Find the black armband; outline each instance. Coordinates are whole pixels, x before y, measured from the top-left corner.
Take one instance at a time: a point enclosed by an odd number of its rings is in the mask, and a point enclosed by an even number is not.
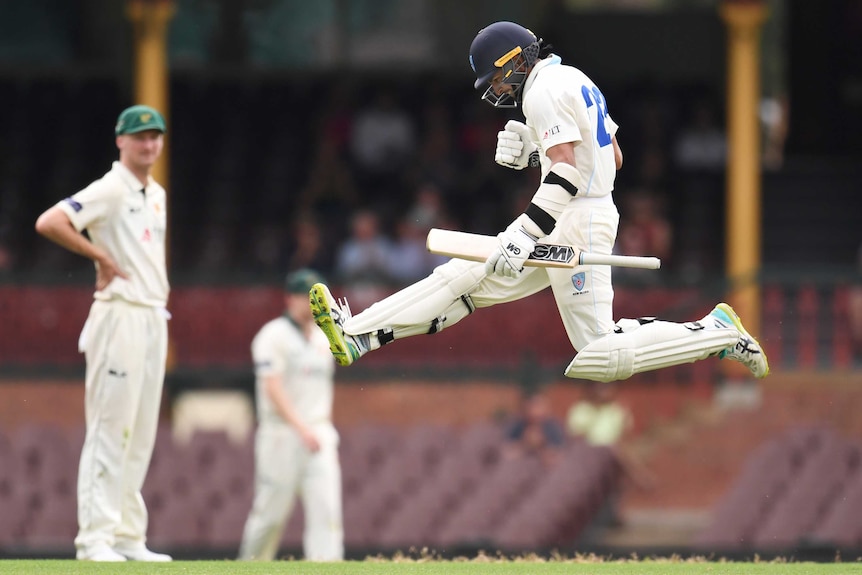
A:
[[[551,234],[556,224],[556,219],[550,214],[532,202],[523,213],[528,217],[542,230],[545,235]]]
[[[561,186],[564,189],[573,197],[577,195],[578,189],[574,183],[551,170],[546,176],[543,181],[544,184],[553,184]]]

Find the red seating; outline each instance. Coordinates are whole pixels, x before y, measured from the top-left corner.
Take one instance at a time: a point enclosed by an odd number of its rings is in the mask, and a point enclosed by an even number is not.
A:
[[[770,362],[775,365],[781,365],[784,360],[784,345],[785,339],[782,334],[783,316],[785,312],[785,302],[784,291],[780,286],[771,285],[763,288],[763,303],[761,329],[761,335],[758,339],[767,349]]]
[[[206,544],[216,549],[225,550],[234,555],[237,551],[241,541],[245,523],[252,505],[250,493],[245,496],[226,498],[223,505],[218,509],[210,511],[206,516],[205,524],[206,538]]]
[[[820,517],[831,505],[840,492],[849,473],[853,455],[858,455],[844,439],[828,432],[823,434],[819,448],[808,456],[790,483],[784,495],[773,507],[764,521],[754,532],[752,542],[755,547],[761,549],[785,549],[796,545],[815,528]]]
[[[833,293],[833,300],[831,318],[833,336],[831,344],[832,354],[832,362],[836,368],[842,369],[851,367],[853,362],[854,348],[854,341],[850,323],[851,312],[850,307],[850,289],[847,285],[837,286]]]
[[[561,367],[575,354],[557,314],[535,314],[533,309],[556,309],[551,292],[547,289],[526,299],[476,310],[474,316],[431,337],[406,338],[363,359],[364,367],[418,366],[495,368],[519,366],[527,354],[542,367]],[[251,369],[250,342],[262,325],[279,314],[283,305],[279,285],[238,286],[174,286],[168,306],[174,317],[169,323],[171,349],[179,367]],[[826,361],[840,369],[852,366],[852,340],[848,324],[849,286],[839,285],[831,291],[810,285],[793,286],[766,284],[763,288],[762,342],[768,347],[773,365],[779,366],[785,361],[795,361],[800,368],[815,369]],[[21,366],[83,366],[83,359],[75,344],[92,302],[92,286],[0,286],[0,308],[6,329],[0,337],[0,363]],[[650,315],[681,322],[707,314],[711,302],[706,302],[702,293],[692,288],[653,288],[636,290],[620,286],[615,293],[614,319]],[[673,376],[684,380],[710,374],[698,372],[709,362],[699,362],[694,367],[680,368]],[[502,354],[493,347],[500,333],[506,333],[511,347],[520,354]],[[517,329],[511,325],[514,317],[518,318]]]
[[[475,544],[482,545],[487,543],[493,528],[504,517],[504,513],[513,513],[523,502],[519,495],[530,490],[533,484],[543,472],[541,461],[534,457],[526,456],[512,459],[503,459],[488,472],[483,478],[480,486],[443,522],[438,535],[440,545],[444,547],[462,544],[471,545]]]
[[[809,534],[808,539],[813,545],[827,545],[850,549],[858,548],[862,543],[862,519],[859,512],[862,507],[862,465],[857,464],[855,472],[847,478],[841,497],[836,497],[828,511],[823,516],[814,530]]]
[[[78,530],[76,497],[72,495],[59,495],[46,492],[41,495],[38,506],[30,512],[25,528],[25,534],[28,545],[38,548],[59,549],[65,548],[71,549]]]
[[[862,497],[854,492],[862,490],[853,483],[859,476],[862,445],[849,442],[827,427],[806,427],[793,428],[766,443],[751,456],[742,472],[729,492],[716,507],[712,524],[695,538],[695,548],[714,551],[750,550],[781,551],[792,549],[809,541],[832,543],[847,543],[862,535],[862,523],[854,506],[852,511],[845,509],[851,500]]]
[[[810,369],[816,368],[818,347],[818,332],[819,328],[818,319],[820,304],[818,290],[813,286],[802,286],[797,294],[796,305],[796,311],[798,315],[798,324],[796,330],[797,340],[796,357],[798,367]]]
[[[575,443],[553,471],[534,458],[518,459],[500,458],[504,436],[498,424],[474,424],[462,430],[425,423],[402,431],[372,423],[342,430],[342,463],[346,494],[349,475],[356,474],[357,487],[343,500],[345,544],[349,551],[471,545],[481,541],[510,545],[528,545],[529,540],[517,539],[514,524],[531,525],[535,544],[571,541],[589,520],[614,480],[613,461],[606,452]],[[174,444],[168,427],[158,429],[154,458],[142,492],[150,514],[148,535],[153,547],[169,550],[209,548],[232,556],[238,547],[252,502],[254,466],[252,444],[234,445],[217,433],[196,433],[187,445]],[[30,545],[52,549],[71,548],[77,528],[75,492],[31,480],[31,474],[62,475],[62,471],[46,461],[68,461],[72,478],[77,466],[77,451],[64,446],[56,429],[35,428],[18,431],[19,446],[0,439],[0,545]],[[301,552],[303,515],[299,499],[283,534],[282,549],[289,553]],[[65,456],[47,455],[65,450]]]

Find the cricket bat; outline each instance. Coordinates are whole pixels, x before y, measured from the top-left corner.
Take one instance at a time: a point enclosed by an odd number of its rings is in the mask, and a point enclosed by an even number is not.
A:
[[[595,254],[582,251],[570,245],[539,243],[525,263],[526,266],[563,268],[573,268],[579,265],[603,265],[647,269],[659,269],[661,264],[660,259],[655,257]],[[431,253],[456,258],[480,262],[485,261],[497,247],[498,241],[495,236],[432,228],[427,235],[426,247]]]

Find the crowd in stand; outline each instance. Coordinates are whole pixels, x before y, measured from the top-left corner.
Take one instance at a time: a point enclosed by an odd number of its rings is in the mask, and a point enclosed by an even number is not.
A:
[[[424,237],[431,226],[495,234],[526,206],[538,183],[537,170],[509,171],[492,161],[497,131],[514,112],[495,111],[480,101],[467,82],[446,81],[316,78],[297,88],[288,82],[250,85],[207,85],[178,79],[173,82],[170,127],[171,274],[184,282],[226,279],[274,280],[290,269],[313,266],[335,281],[402,286],[426,275],[440,260],[424,252]],[[611,113],[621,126],[619,135],[626,159],[615,194],[622,216],[617,250],[621,253],[661,256],[664,271],[710,262],[701,252],[710,248],[685,235],[705,228],[698,206],[710,204],[679,189],[675,175],[682,171],[720,175],[724,164],[724,140],[715,100],[698,96],[690,111],[677,105],[678,95],[648,86],[636,86],[610,93]],[[32,221],[48,201],[76,191],[98,174],[87,145],[67,146],[45,158],[45,165],[5,187],[6,216],[0,224],[0,274],[62,268],[83,271],[88,264],[30,239]],[[41,129],[20,121],[21,130],[9,138],[26,139]],[[659,273],[629,277],[630,281],[654,281]],[[86,122],[95,133],[113,129]],[[70,170],[76,153],[84,164]],[[692,221],[687,231],[679,226]],[[34,111],[29,120],[40,121]],[[116,152],[106,149],[102,158]]]

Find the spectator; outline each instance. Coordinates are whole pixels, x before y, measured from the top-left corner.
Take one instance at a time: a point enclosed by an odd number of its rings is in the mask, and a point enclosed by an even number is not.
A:
[[[327,220],[337,229],[346,225],[343,214],[354,210],[359,204],[360,194],[353,175],[342,151],[338,135],[326,132],[320,139],[317,145],[306,182],[300,192],[297,204],[299,211],[320,215],[325,214]]]
[[[726,162],[727,144],[725,134],[719,123],[715,105],[709,97],[701,96],[694,103],[689,122],[683,128],[679,134],[673,147],[673,155],[675,163],[681,170],[699,170],[718,171],[723,169]]]
[[[355,166],[357,178],[366,199],[375,204],[382,204],[392,199],[403,186],[400,176],[415,152],[416,146],[416,135],[414,121],[405,110],[399,107],[395,92],[389,88],[381,87],[374,95],[372,105],[359,111],[355,117],[351,136],[350,149],[351,158]]]
[[[588,382],[582,398],[569,409],[566,419],[566,428],[571,436],[582,439],[589,445],[611,448],[626,477],[633,481],[636,486],[643,489],[652,489],[655,483],[655,478],[653,474],[634,453],[624,447],[623,442],[627,439],[634,427],[634,420],[631,412],[617,397],[617,383]],[[618,506],[620,493],[616,492],[610,498],[605,519],[611,525],[618,525],[620,521]]]
[[[664,214],[657,196],[645,190],[636,190],[623,197],[623,204],[616,247],[618,253],[626,255],[659,257],[662,261],[662,268],[671,266],[672,246],[672,226]],[[613,271],[617,278],[644,283],[653,283],[660,279],[660,275],[654,270],[645,270],[630,268],[619,268]]]
[[[789,102],[786,96],[781,97],[765,98],[761,100],[760,109],[760,117],[764,132],[763,139],[763,166],[768,170],[776,171],[781,169],[784,163],[785,146],[789,130]]]
[[[242,271],[249,271],[258,276],[266,277],[274,274],[281,264],[282,252],[282,247],[284,243],[284,226],[272,223],[262,223],[253,227],[250,234],[251,248],[246,262],[243,257],[238,267]]]
[[[201,231],[199,253],[194,265],[194,271],[204,276],[208,274],[216,274],[228,270],[234,255],[232,237],[234,230],[230,223],[217,221],[209,221]]]
[[[504,457],[520,457],[526,455],[536,455],[547,465],[551,465],[556,462],[565,439],[565,430],[562,424],[551,414],[550,404],[546,395],[540,391],[523,395],[520,412],[516,418],[510,422],[506,430],[506,437],[508,442],[504,449]]]
[[[338,248],[335,266],[335,273],[339,280],[354,285],[378,286],[390,283],[390,262],[392,254],[392,245],[390,240],[381,233],[378,216],[372,210],[362,209],[353,214],[351,222],[351,236]]]
[[[445,226],[449,220],[443,194],[439,186],[430,181],[426,181],[418,186],[412,205],[408,209],[406,218],[426,233],[432,228]]]
[[[449,259],[429,252],[426,246],[427,230],[406,217],[397,222],[397,237],[391,248],[388,274],[392,281],[399,287],[407,285],[426,276],[437,266]]]
[[[333,266],[333,250],[325,238],[319,222],[313,214],[301,211],[290,226],[290,237],[285,248],[286,270],[291,271],[303,268],[309,268],[317,270],[323,274],[331,274]]]
[[[617,385],[613,382],[605,383],[592,382],[586,385],[583,397],[569,409],[566,421],[567,429],[572,436],[581,438],[590,445],[613,446],[618,445],[624,437],[633,427],[633,418],[631,412],[617,400]]]
[[[455,138],[451,115],[451,106],[444,100],[442,95],[430,96],[422,111],[422,128],[421,143],[415,165],[415,180],[432,183],[449,194],[459,186],[459,155],[455,147]]]

